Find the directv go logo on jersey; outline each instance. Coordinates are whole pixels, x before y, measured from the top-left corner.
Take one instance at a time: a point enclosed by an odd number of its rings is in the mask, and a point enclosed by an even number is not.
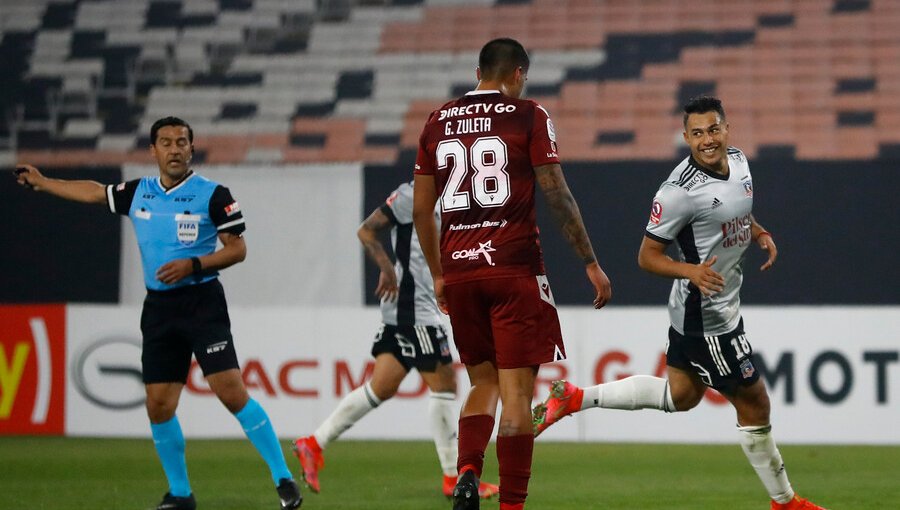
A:
[[[61,435],[64,431],[65,375],[65,305],[27,306],[0,306],[0,434],[34,434]]]

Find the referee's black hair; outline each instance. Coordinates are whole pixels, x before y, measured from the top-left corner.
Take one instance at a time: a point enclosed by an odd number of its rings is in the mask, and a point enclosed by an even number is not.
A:
[[[191,126],[185,121],[177,117],[171,116],[161,118],[154,122],[150,130],[150,135],[151,145],[155,145],[158,131],[163,127],[170,126],[179,126],[186,127],[188,131],[188,137],[191,144],[193,143],[193,132]]]
[[[721,121],[725,122],[726,116],[721,100],[713,96],[698,96],[690,100],[685,104],[683,109],[684,113],[683,119],[683,123],[686,128],[688,116],[695,113],[705,113],[715,111],[719,116]]]
[[[499,38],[490,41],[484,45],[479,54],[479,68],[483,80],[496,80],[507,76],[520,66],[526,73],[530,65],[530,60],[523,46],[516,40],[509,38]]]

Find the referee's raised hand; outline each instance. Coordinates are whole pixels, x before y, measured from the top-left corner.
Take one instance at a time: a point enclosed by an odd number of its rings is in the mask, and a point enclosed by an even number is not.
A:
[[[17,180],[18,184],[27,188],[39,191],[39,184],[44,177],[35,166],[27,164],[18,164],[13,173]]]

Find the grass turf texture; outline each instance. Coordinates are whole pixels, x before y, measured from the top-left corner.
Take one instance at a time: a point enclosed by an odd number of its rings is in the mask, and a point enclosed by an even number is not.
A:
[[[768,509],[767,495],[737,445],[659,445],[537,442],[528,508],[553,510],[618,509]],[[166,489],[165,480],[150,440],[19,437],[0,437],[0,509],[153,509]],[[441,475],[432,443],[340,441],[330,445],[326,453],[326,467],[321,474],[322,493],[317,495],[305,490],[304,509],[450,509],[450,504],[440,493]],[[791,480],[798,493],[832,509],[886,509],[900,501],[900,487],[895,478],[900,469],[900,447],[868,446],[781,446]],[[278,509],[277,497],[266,467],[247,440],[187,440],[187,461],[199,510]],[[492,445],[486,454],[485,479],[498,482],[496,457]],[[298,464],[283,441],[290,468],[296,473]],[[496,498],[481,508],[497,508]]]

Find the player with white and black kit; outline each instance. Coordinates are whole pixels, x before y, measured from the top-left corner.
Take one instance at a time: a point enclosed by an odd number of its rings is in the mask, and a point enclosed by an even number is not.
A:
[[[650,218],[645,234],[647,238],[666,245],[676,241],[686,263],[697,264],[712,259],[724,279],[723,291],[705,294],[688,279],[675,279],[669,301],[670,321],[678,334],[702,337],[713,337],[735,331],[740,321],[740,289],[743,277],[741,265],[747,247],[751,241],[753,189],[749,166],[743,152],[730,146],[727,150],[730,171],[727,176],[706,169],[691,156],[679,164],[659,189],[652,205]],[[759,226],[756,236],[763,232]]]
[[[743,276],[742,264],[747,248],[755,242],[769,255],[761,270],[765,271],[774,264],[778,252],[771,235],[752,217],[753,184],[747,160],[742,151],[728,146],[728,126],[721,100],[700,96],[684,106],[684,138],[692,152],[674,170],[655,195],[638,259],[640,267],[654,274],[674,279],[668,305],[670,323],[667,353],[667,379],[641,375],[582,389],[565,381],[553,381],[549,399],[534,409],[534,424],[537,435],[566,415],[593,407],[629,410],[656,409],[668,412],[686,411],[699,404],[708,386],[716,389],[731,402],[736,411],[740,444],[770,496],[772,510],[818,510],[822,508],[795,495],[771,433],[769,396],[753,363],[752,348],[744,333],[739,294]],[[678,246],[681,260],[675,261],[664,252],[673,241]]]
[[[412,183],[402,183],[387,199],[383,205],[373,211],[358,229],[358,236],[368,255],[380,268],[379,280],[375,293],[381,300],[382,324],[375,337],[371,352],[376,361],[371,379],[342,399],[330,416],[319,426],[313,435],[297,439],[294,443],[294,450],[303,467],[303,478],[314,492],[320,492],[318,473],[324,466],[323,449],[369,412],[396,394],[399,386],[411,369],[416,368],[431,391],[428,407],[431,429],[443,473],[442,492],[449,497],[456,483],[457,431],[456,384],[448,340],[434,295],[433,281],[412,223],[413,189]],[[378,233],[389,229],[396,261],[392,263],[378,238]],[[485,499],[499,492],[495,484],[481,483],[478,494]]]
[[[422,252],[412,221],[412,204],[413,190],[412,183],[403,183],[392,193],[378,210],[389,220],[391,228],[390,237],[396,260],[391,271],[381,274],[380,279],[394,274],[398,283],[395,295],[381,301],[382,318],[385,325],[391,325],[394,330],[399,326],[416,326],[432,328],[440,331],[440,337],[444,338],[440,312],[434,299],[433,282]]]

